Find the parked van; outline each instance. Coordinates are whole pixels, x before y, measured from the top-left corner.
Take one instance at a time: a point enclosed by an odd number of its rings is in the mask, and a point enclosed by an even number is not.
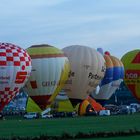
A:
[[[30,112],[26,114],[25,113],[24,118],[29,119],[35,119],[39,118],[39,114],[35,112]]]
[[[102,110],[100,111],[99,112],[99,116],[110,116],[110,110]]]
[[[53,115],[51,114],[44,114],[40,116],[43,118],[53,118]]]
[[[135,108],[137,112],[140,108],[140,104],[135,103],[131,103],[130,106],[130,108]]]

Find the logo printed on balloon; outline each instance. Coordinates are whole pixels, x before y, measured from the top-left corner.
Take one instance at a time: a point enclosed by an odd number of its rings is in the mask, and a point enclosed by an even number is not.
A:
[[[30,81],[30,82],[32,89],[36,89],[37,88],[37,84],[36,80],[34,81]]]
[[[91,79],[97,79],[99,80],[103,77],[96,75],[98,74],[92,74],[94,73],[90,72],[88,78]]]
[[[84,65],[85,68],[88,69],[90,68],[90,65]]]
[[[130,84],[131,82],[131,84],[138,83],[140,82],[140,71],[138,70],[126,70],[125,77],[126,81],[125,82]]]
[[[71,71],[70,70],[68,77],[71,78],[69,77],[74,77],[75,73]]]
[[[17,73],[15,83],[18,84],[24,83],[25,80],[27,76],[27,72],[24,72],[20,71],[18,72]]]
[[[140,71],[138,70],[126,70],[125,78],[126,77],[128,79],[136,79],[140,77]]]
[[[1,76],[0,79],[0,84],[4,84],[8,83],[8,82],[10,78],[10,76],[5,76],[7,77]]]
[[[105,72],[106,71],[106,67],[104,66],[102,66],[101,72]]]
[[[57,85],[56,81],[43,81],[42,84],[43,87],[47,86],[45,87],[53,86]]]
[[[66,80],[65,84],[67,84],[71,85],[72,83],[72,79],[70,78],[74,78],[75,74],[75,72],[72,72],[71,69],[68,75],[68,78],[70,79]],[[66,90],[67,90],[67,89],[66,88]]]

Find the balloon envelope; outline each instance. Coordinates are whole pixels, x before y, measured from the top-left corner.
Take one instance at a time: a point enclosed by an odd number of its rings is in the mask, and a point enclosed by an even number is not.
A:
[[[94,49],[86,46],[74,45],[73,46],[65,47],[63,50],[65,54],[68,58],[70,62],[70,71],[69,78],[66,83],[63,89],[65,90],[68,95],[68,96],[72,102],[73,105],[75,105],[85,99],[96,87],[99,83],[102,78],[103,78],[105,71],[105,61],[102,55],[99,53]]]
[[[121,61],[117,58],[113,56],[108,55],[104,55],[104,56],[106,63],[106,72],[104,77],[99,86],[100,87],[97,93],[95,92],[92,93],[91,96],[96,99],[103,100],[107,100],[111,97],[114,92],[115,94],[116,89],[118,89],[123,79],[124,73],[123,65]]]
[[[84,100],[79,104],[78,109],[78,114],[81,116],[92,113],[93,112],[95,112],[94,108],[92,107],[88,100],[84,99],[86,100]]]
[[[124,55],[121,60],[122,60],[123,64],[124,64],[125,74],[124,81],[126,85],[132,93],[136,98],[137,99],[140,101],[140,50],[135,50],[131,51],[125,54]]]
[[[31,76],[28,81],[26,86],[28,95],[37,103],[42,110],[43,110],[47,107],[46,106],[50,105],[61,89],[68,77],[69,69],[69,62],[67,58],[68,57],[65,57],[62,51],[52,46],[43,44],[45,45],[34,45],[28,48],[27,51],[31,57],[32,61],[32,69]]]
[[[23,87],[30,75],[31,69],[31,59],[27,52],[23,49],[16,45],[8,43],[0,43],[0,112],[4,107],[6,105],[15,97],[16,93],[18,93],[21,87]]]

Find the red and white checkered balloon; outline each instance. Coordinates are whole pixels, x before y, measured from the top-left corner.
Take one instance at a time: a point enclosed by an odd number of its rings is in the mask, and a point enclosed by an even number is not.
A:
[[[17,92],[18,94],[19,89],[24,86],[30,75],[31,71],[31,59],[27,52],[23,49],[16,45],[8,43],[0,43],[0,110],[1,112],[5,105],[7,105],[15,96]]]

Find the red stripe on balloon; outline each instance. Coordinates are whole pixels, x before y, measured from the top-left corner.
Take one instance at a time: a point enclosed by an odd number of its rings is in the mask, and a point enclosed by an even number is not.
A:
[[[49,103],[51,102],[48,102],[50,97],[52,96],[50,95],[43,95],[39,96],[40,95],[36,96],[31,96],[31,97],[35,102],[42,110],[46,109],[46,106],[51,104]]]
[[[140,51],[135,57],[132,62],[133,63],[137,63],[135,64],[139,63],[140,65]]]
[[[30,82],[32,89],[36,89],[37,88],[37,84],[36,81],[30,81]]]
[[[14,57],[6,57],[7,61],[14,61],[13,58]]]
[[[29,56],[33,59],[44,58],[48,58],[61,57],[65,57],[65,55],[63,54],[43,54],[39,55],[31,55]]]
[[[14,66],[20,66],[20,61],[14,61]]]
[[[6,66],[7,65],[6,61],[0,61],[0,66]]]
[[[6,52],[0,52],[0,56],[6,56]]]
[[[130,90],[136,99],[140,100],[140,98],[136,95],[138,94],[136,90],[136,85],[132,84],[129,84],[127,85]]]

